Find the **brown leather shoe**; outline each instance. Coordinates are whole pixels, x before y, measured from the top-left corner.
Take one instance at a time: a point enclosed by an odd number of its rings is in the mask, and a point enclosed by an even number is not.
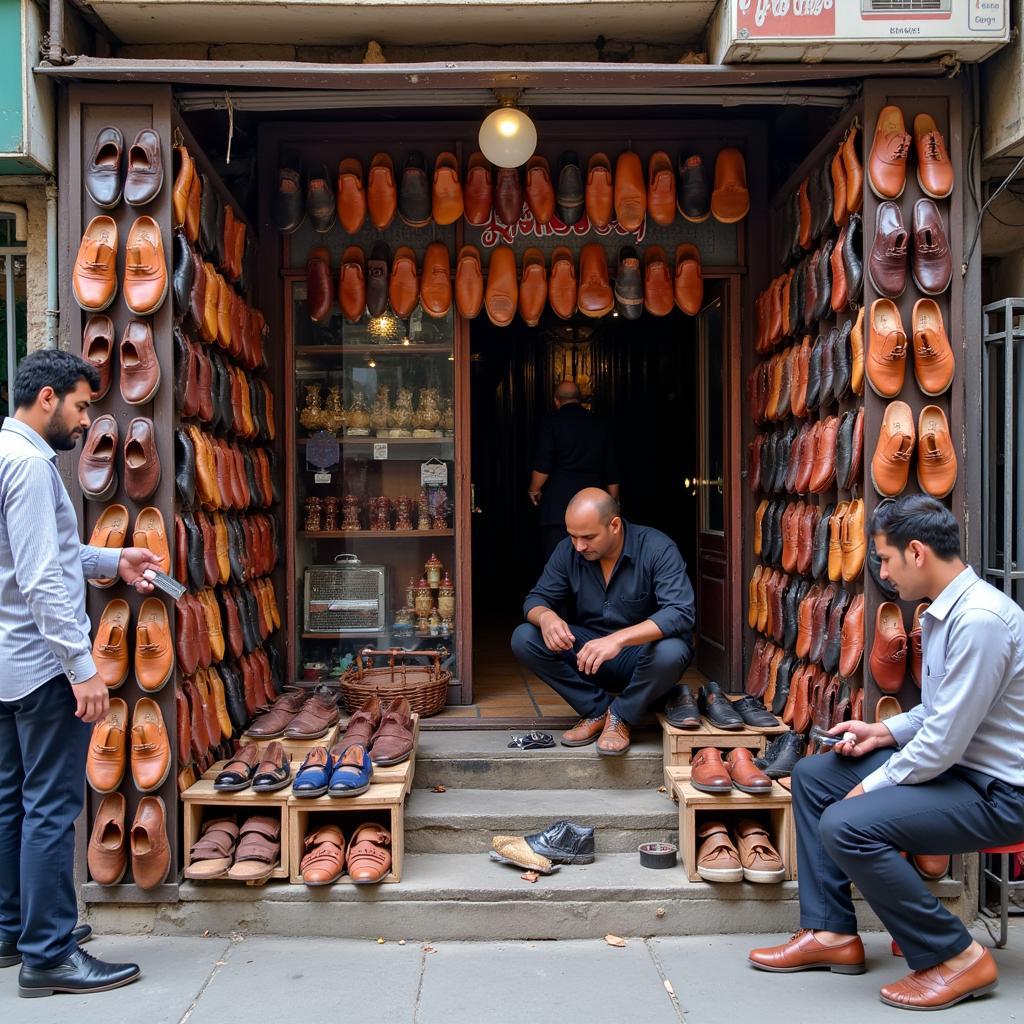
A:
[[[126,739],[128,712],[126,701],[119,698],[111,698],[106,716],[94,725],[87,758],[86,773],[89,784],[96,792],[107,794],[118,789],[124,774],[126,763]]]
[[[494,325],[500,327],[507,327],[514,318],[517,306],[518,290],[515,253],[510,246],[500,245],[491,250],[485,293],[485,307],[489,318]]]
[[[546,225],[551,221],[555,211],[555,192],[551,179],[548,159],[536,153],[527,160],[525,178],[525,195],[527,204],[537,224]]]
[[[311,887],[330,885],[339,879],[344,872],[346,841],[344,834],[337,825],[324,825],[307,835],[304,840],[304,846],[307,851],[300,863],[300,871],[304,884]]]
[[[152,698],[142,697],[136,702],[132,719],[131,769],[134,784],[139,791],[145,793],[157,790],[167,778],[171,764],[170,743],[159,706]]]
[[[851,362],[851,389],[855,395],[860,396],[863,392],[865,373],[865,360],[863,326],[864,322],[864,307],[861,306],[850,334]]]
[[[88,847],[87,862],[91,879],[99,884],[112,885],[119,883],[124,876],[127,866],[128,845],[126,841],[126,803],[122,793],[110,793],[102,800],[96,813]]]
[[[368,746],[374,766],[390,766],[407,761],[414,748],[414,729],[411,710],[408,700],[403,697],[392,701],[382,712],[379,724]]]
[[[917,605],[913,613],[911,630],[908,634],[908,667],[911,678],[915,685],[920,689],[922,676],[923,640],[921,622],[921,614],[928,609],[928,603],[924,602]]]
[[[174,669],[174,656],[169,623],[166,607],[160,599],[150,596],[142,602],[138,617],[134,661],[136,679],[141,689],[151,692],[159,691],[169,681]]]
[[[613,190],[611,164],[605,153],[595,153],[589,158],[585,190],[585,205],[588,218],[592,227],[599,228],[607,227],[611,220],[613,209]]]
[[[715,163],[714,189],[711,198],[711,210],[715,219],[722,223],[734,223],[744,219],[749,209],[749,193],[747,187],[745,161],[741,151],[735,148],[727,147],[718,152]]]
[[[366,312],[366,264],[363,250],[358,246],[349,246],[344,251],[341,263],[338,288],[338,302],[345,319],[351,323],[357,323]]]
[[[614,294],[610,284],[606,252],[600,243],[590,243],[583,247],[580,254],[578,301],[579,312],[588,317],[597,318],[608,314],[614,308]]]
[[[150,506],[140,510],[134,523],[133,539],[135,546],[149,548],[163,573],[170,574],[170,556],[167,538],[167,533],[162,515],[158,508]]]
[[[442,152],[436,157],[432,191],[432,211],[434,221],[439,225],[449,225],[458,220],[463,214],[463,196],[459,173],[459,166],[455,155],[450,152]]]
[[[861,974],[865,972],[865,952],[860,936],[855,936],[838,945],[824,945],[816,939],[813,931],[809,929],[800,929],[785,943],[778,946],[758,948],[751,951],[747,959],[754,966],[765,971],[787,973],[827,967],[833,974]]]
[[[918,439],[917,476],[920,487],[927,494],[939,499],[945,498],[955,487],[958,469],[957,459],[945,414],[939,406],[929,405],[921,410],[918,423]]]
[[[544,311],[547,299],[548,285],[543,251],[532,247],[525,250],[523,254],[522,275],[519,288],[519,313],[525,323],[532,327],[537,326]]]
[[[89,546],[112,548],[119,548],[123,546],[129,527],[129,516],[126,507],[120,504],[114,504],[105,508],[95,523],[89,542]],[[88,584],[103,589],[111,586],[117,581],[113,579],[90,579]]]
[[[890,105],[882,108],[878,117],[868,161],[868,179],[872,192],[881,200],[897,200],[903,193],[906,180],[906,165],[910,150],[911,139],[906,130],[902,110],[896,106]]]
[[[698,875],[706,881],[724,883],[743,881],[743,869],[738,852],[723,822],[716,820],[705,820],[698,826],[696,839],[700,842],[696,852],[696,870]]]
[[[696,246],[691,244],[682,244],[677,247],[675,257],[674,298],[676,304],[683,313],[693,316],[698,314],[703,303],[703,283],[700,253]]]
[[[358,826],[353,833],[347,852],[349,877],[353,884],[374,884],[383,880],[390,873],[392,862],[391,848],[392,838],[389,830],[380,825],[369,823]]]
[[[202,182],[200,173],[194,168],[191,184],[188,191],[188,198],[185,219],[185,234],[190,244],[194,246],[198,243],[200,234],[200,218],[202,191]]]
[[[201,338],[204,342],[211,343],[217,339],[218,317],[218,305],[220,294],[220,281],[213,264],[205,261],[202,265],[203,286],[202,291],[203,295],[202,318],[199,328]],[[308,287],[309,281],[307,274],[307,297],[311,294]]]
[[[306,303],[308,315],[316,323],[324,323],[330,318],[333,302],[330,260],[330,251],[325,247],[316,247],[311,249],[307,258],[306,271],[307,298]]]
[[[746,881],[754,883],[769,884],[781,882],[785,879],[786,869],[780,855],[773,844],[768,831],[763,825],[750,819],[741,819],[735,824],[734,831],[739,857],[743,870],[743,876]],[[769,783],[770,793],[771,780],[764,776]],[[749,758],[749,751],[744,751]]]
[[[827,575],[830,581],[837,582],[841,579],[843,558],[842,549],[842,539],[843,523],[850,509],[851,502],[843,501],[837,505],[829,522],[829,542]]]
[[[849,583],[859,578],[863,569],[866,552],[865,529],[865,509],[863,499],[859,498],[851,502],[842,522],[840,539],[842,555],[842,581]]]
[[[359,745],[369,749],[374,735],[379,727],[384,712],[379,698],[373,697],[365,701],[363,705],[351,715],[346,729],[336,745],[335,750],[343,750],[352,745]]]
[[[420,291],[420,298],[424,309],[431,317],[445,317],[451,308],[452,292],[450,261],[447,246],[440,242],[433,242],[428,245],[424,255]]]
[[[949,870],[950,864],[950,855],[933,855],[913,854],[910,858],[913,865],[924,878],[931,880],[939,880],[945,877]]]
[[[648,163],[647,192],[647,213],[653,222],[661,226],[670,226],[676,217],[676,180],[671,159],[665,151],[659,151],[652,154]]]
[[[168,289],[168,278],[166,261],[159,224],[151,216],[140,216],[133,224],[127,237],[123,286],[125,303],[129,310],[139,315],[149,315],[156,312],[164,302]]]
[[[497,173],[494,188],[494,211],[502,223],[509,226],[514,226],[521,220],[523,205],[523,194],[519,168],[497,168]]]
[[[153,200],[160,192],[163,182],[163,169],[160,137],[157,132],[149,128],[143,128],[137,134],[128,152],[127,159],[127,169],[124,188],[124,201],[131,206],[144,206]]]
[[[373,156],[367,177],[366,198],[370,221],[377,230],[385,230],[391,225],[397,210],[397,191],[393,161],[388,153],[378,153]]]
[[[459,312],[464,318],[473,319],[479,314],[483,306],[484,296],[484,281],[479,250],[475,246],[467,245],[460,250],[456,269],[455,300]]]
[[[101,614],[92,649],[92,655],[98,674],[110,690],[118,689],[127,679],[129,665],[127,633],[131,615],[128,603],[122,599],[114,599],[108,603]]]
[[[128,405],[140,405],[150,401],[160,387],[161,371],[154,344],[151,325],[148,321],[132,319],[126,325],[120,344],[120,388],[123,399]]]
[[[842,155],[842,146],[841,142],[831,160],[830,170],[833,194],[832,217],[835,224],[840,227],[845,226],[848,220],[846,175]],[[838,241],[835,249],[841,248]]]
[[[223,630],[223,623],[218,605],[212,589],[208,587],[195,595],[204,613],[204,626],[209,640],[213,662],[218,663],[223,660],[225,654],[226,646]],[[231,728],[226,731],[230,736]]]
[[[74,296],[80,307],[89,312],[101,312],[109,306],[117,294],[117,269],[118,231],[116,223],[108,216],[98,216],[91,220],[82,237],[72,274],[72,281]]]
[[[933,397],[943,394],[951,385],[955,369],[955,359],[944,326],[941,311],[937,303],[931,299],[919,299],[914,306],[912,316],[914,372],[920,390],[927,396]]]
[[[338,218],[345,232],[350,235],[357,234],[365,221],[367,208],[363,180],[363,172],[361,162],[354,158],[346,158],[339,163],[335,198]]]
[[[569,747],[584,746],[594,742],[603,732],[607,715],[607,711],[599,716],[590,718],[581,718],[573,727],[562,734],[560,739],[561,745]]]
[[[724,762],[733,786],[740,791],[756,795],[770,793],[772,789],[772,780],[754,764],[752,753],[748,748],[734,748],[729,753]]]
[[[93,145],[92,154],[83,172],[82,176],[88,195],[97,206],[103,209],[111,209],[117,206],[121,199],[122,192],[121,181],[121,170],[124,142],[122,134],[118,128],[108,125],[97,132]]]
[[[808,187],[808,179],[804,178],[799,184],[797,194],[797,205],[799,216],[798,238],[800,247],[805,250],[810,249],[813,243],[812,232],[812,215]]]
[[[907,637],[900,608],[895,602],[883,602],[877,607],[874,639],[869,658],[870,671],[880,691],[887,694],[897,694],[902,687],[906,675],[907,655]]]
[[[79,462],[78,473],[79,483],[84,495],[92,501],[107,501],[117,489],[116,459],[119,440],[117,422],[113,416],[105,414],[96,418],[89,429]]]
[[[863,199],[863,169],[860,162],[857,141],[858,128],[853,127],[842,144],[842,158],[846,181],[847,210],[849,214],[855,213],[861,210]]]
[[[905,402],[897,401],[889,404],[885,411],[870,469],[872,482],[877,492],[885,497],[897,497],[905,488],[909,478],[910,462],[916,439],[912,410]]]
[[[553,311],[562,319],[569,319],[576,313],[578,293],[576,271],[572,252],[568,247],[560,246],[553,249],[548,287],[548,300]]]
[[[285,739],[316,739],[324,736],[339,721],[340,713],[334,694],[325,687],[320,687],[307,698],[298,714],[288,723],[284,730]]]
[[[657,316],[665,316],[672,310],[674,303],[674,291],[672,277],[664,250],[659,246],[653,245],[647,247],[643,252],[644,268],[644,307],[648,313]]]
[[[474,226],[482,226],[490,220],[493,207],[494,192],[493,177],[490,163],[482,152],[477,151],[471,154],[469,158],[464,189],[464,215],[467,223]]]
[[[729,793],[732,789],[733,781],[718,749],[713,747],[707,747],[697,750],[691,762],[691,771],[690,784],[697,790],[708,793]]]
[[[157,447],[153,421],[147,417],[136,417],[129,422],[123,453],[125,491],[130,499],[139,505],[155,493],[160,480],[161,468]]]
[[[838,417],[832,416],[823,421],[820,431],[816,439],[815,450],[809,488],[812,493],[821,493],[830,487],[835,477],[835,451],[839,422]]]
[[[624,754],[628,751],[630,744],[630,725],[609,709],[606,715],[604,726],[596,744],[597,754],[604,756],[619,756]]]
[[[91,400],[94,404],[105,397],[111,387],[113,372],[114,327],[110,317],[100,314],[94,314],[88,318],[83,334],[82,349],[82,357],[96,369],[100,376],[100,386],[96,392],[91,392]]]
[[[998,970],[989,950],[983,949],[977,958],[967,967],[956,972],[944,964],[913,972],[899,981],[882,986],[879,997],[883,1003],[905,1009],[936,1010],[947,1008],[967,999],[977,997],[993,990],[998,982]]]
[[[941,213],[933,199],[920,199],[914,204],[911,234],[911,267],[914,280],[920,291],[926,295],[936,296],[945,292],[951,283],[953,266],[950,247]]]
[[[166,828],[166,810],[162,798],[147,796],[140,800],[130,834],[132,877],[136,885],[141,889],[148,891],[158,886],[166,879],[171,860]]]
[[[389,297],[392,308],[397,315],[404,319],[411,315],[419,298],[419,280],[415,253],[411,248],[403,246],[396,249],[393,260],[389,284]]]
[[[246,735],[255,739],[273,739],[283,735],[286,727],[301,710],[307,698],[306,690],[286,690],[261,714],[247,728]]]
[[[619,155],[615,168],[613,198],[616,220],[619,227],[625,231],[632,232],[638,230],[643,223],[646,210],[646,198],[643,165],[639,157],[635,152],[628,150]]]
[[[864,594],[858,594],[852,600],[844,616],[841,631],[841,649],[839,667],[839,674],[846,679],[854,675],[860,665],[864,646]]]
[[[946,148],[945,141],[934,120],[929,114],[920,113],[915,116],[913,126],[915,149],[917,160],[917,180],[923,192],[932,199],[943,199],[951,194],[954,184],[954,173]]]

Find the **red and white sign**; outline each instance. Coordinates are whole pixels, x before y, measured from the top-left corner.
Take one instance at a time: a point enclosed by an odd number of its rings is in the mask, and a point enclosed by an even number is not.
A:
[[[835,0],[737,0],[737,27],[742,36],[745,30],[747,37],[777,38],[784,37],[809,37],[826,38],[835,36],[836,27]]]

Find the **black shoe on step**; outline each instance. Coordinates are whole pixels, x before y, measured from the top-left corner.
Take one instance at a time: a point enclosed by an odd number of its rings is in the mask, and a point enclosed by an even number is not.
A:
[[[58,992],[69,993],[84,993],[106,991],[131,983],[141,977],[141,971],[137,964],[110,964],[96,959],[77,947],[64,961],[52,968],[35,968],[22,965],[19,975],[19,996],[26,998],[48,996]]]
[[[778,719],[767,710],[761,700],[750,695],[744,695],[732,703],[732,707],[739,715],[746,726],[755,731],[778,727],[780,723]]]
[[[594,828],[579,826],[567,820],[560,820],[548,827],[545,831],[524,837],[526,842],[534,852],[549,859],[554,863],[569,864],[589,864],[595,861],[595,851]]]
[[[669,724],[675,728],[687,730],[699,728],[701,720],[700,709],[688,686],[679,684],[670,694],[665,704],[665,716]]]
[[[743,719],[733,707],[732,703],[722,691],[716,682],[711,681],[700,688],[698,698],[698,706],[702,714],[717,728],[729,731],[739,730],[744,727]]]

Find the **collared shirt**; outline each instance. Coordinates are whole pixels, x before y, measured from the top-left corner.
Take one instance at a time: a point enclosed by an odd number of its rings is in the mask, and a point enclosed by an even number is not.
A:
[[[695,618],[694,594],[679,550],[670,538],[656,529],[634,525],[623,520],[624,540],[623,549],[606,586],[600,563],[587,561],[575,549],[570,537],[557,545],[536,585],[524,601],[524,615],[536,607],[545,607],[556,611],[570,623],[591,629],[603,635],[650,620],[656,623],[665,637],[678,637],[690,641]]]
[[[11,416],[0,426],[0,701],[12,701],[22,698],[53,677],[64,673],[71,683],[84,681],[97,673],[91,653],[90,627],[85,604],[85,578],[116,578],[121,549],[92,547],[81,543],[75,511],[57,468],[55,452],[35,430]]]
[[[928,782],[956,764],[986,774],[1017,787],[1024,787],[1024,612],[1012,599],[979,578],[969,566],[949,583],[920,617],[922,636],[922,703],[884,722],[899,746],[887,762],[864,779],[863,786],[867,792],[884,786]]]

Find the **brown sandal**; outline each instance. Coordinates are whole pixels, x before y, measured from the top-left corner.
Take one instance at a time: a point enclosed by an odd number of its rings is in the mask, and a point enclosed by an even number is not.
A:
[[[348,851],[348,871],[351,881],[355,884],[371,884],[378,883],[389,874],[392,864],[391,846],[392,840],[389,830],[375,823],[367,823],[358,827],[352,837]]]
[[[249,818],[241,825],[238,844],[233,865],[228,872],[228,877],[235,881],[254,882],[265,882],[280,864],[280,838],[281,824],[279,819],[266,816],[254,816]]]
[[[190,862],[183,872],[186,878],[198,880],[207,880],[226,876],[234,860],[234,854],[239,836],[239,829],[233,817],[208,821],[203,825],[201,837],[191,848],[189,857]]]
[[[346,840],[340,828],[334,825],[327,825],[316,830],[305,838],[305,847],[310,851],[301,859],[300,868],[304,883],[311,887],[330,885],[337,881],[344,872]]]

